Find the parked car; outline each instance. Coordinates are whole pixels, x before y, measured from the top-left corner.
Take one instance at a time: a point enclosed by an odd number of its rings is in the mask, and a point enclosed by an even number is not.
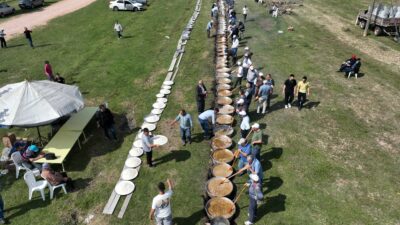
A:
[[[44,0],[20,0],[19,3],[19,7],[22,9],[32,9],[39,6],[43,6],[44,4]]]
[[[0,17],[5,17],[6,15],[13,14],[15,12],[15,8],[14,8],[10,6],[6,3],[0,3]]]
[[[112,0],[114,1],[110,1],[109,8],[113,10],[114,11],[124,10],[131,11],[139,11],[144,9],[144,8],[143,4],[139,3],[129,0]]]
[[[145,6],[149,5],[148,4],[148,1],[146,0],[131,0],[131,2],[134,2],[139,3]]]

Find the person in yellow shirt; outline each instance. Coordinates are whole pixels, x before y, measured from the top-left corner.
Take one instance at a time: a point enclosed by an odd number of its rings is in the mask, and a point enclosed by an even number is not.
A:
[[[308,94],[309,97],[310,93],[310,85],[308,81],[306,76],[304,76],[302,80],[297,85],[297,87],[296,92],[295,92],[298,97],[298,109],[301,110],[306,100]]]

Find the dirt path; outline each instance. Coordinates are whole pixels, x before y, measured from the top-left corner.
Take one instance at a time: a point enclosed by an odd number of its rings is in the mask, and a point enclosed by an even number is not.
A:
[[[28,27],[30,29],[34,28],[34,27],[46,25],[49,21],[60,16],[62,16],[75,11],[88,5],[94,2],[96,0],[63,0],[47,7],[43,8],[43,10],[37,11],[30,13],[20,15],[15,17],[0,24],[0,28],[4,29],[7,35],[7,39],[9,39],[23,33],[24,27]]]
[[[346,32],[346,28],[353,24],[348,24],[342,21],[336,17],[330,15],[324,10],[311,5],[304,5],[302,14],[306,18],[310,20],[314,23],[321,25],[334,35],[341,41],[351,46],[373,58],[378,61],[394,66],[398,70],[400,70],[400,52],[395,50],[388,46],[382,43],[377,41],[370,38],[363,38],[359,36],[355,36],[348,32]]]

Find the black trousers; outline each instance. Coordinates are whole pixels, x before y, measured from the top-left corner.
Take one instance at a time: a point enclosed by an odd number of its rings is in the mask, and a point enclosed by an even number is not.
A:
[[[306,93],[303,93],[299,92],[298,95],[298,106],[300,110],[303,106],[306,100]]]
[[[291,104],[294,98],[294,93],[292,92],[293,93],[289,92],[285,92],[285,98],[284,102],[285,100],[285,105]]]
[[[239,83],[239,86],[241,86],[243,77],[237,77],[233,88],[236,88]]]
[[[145,152],[146,154],[147,165],[152,166],[153,166],[152,159],[152,151],[148,152]]]
[[[6,48],[7,46],[6,42],[4,38],[0,38],[1,48]]]
[[[197,102],[197,106],[198,112],[199,114],[203,112],[204,112],[205,106],[205,99],[198,99]]]

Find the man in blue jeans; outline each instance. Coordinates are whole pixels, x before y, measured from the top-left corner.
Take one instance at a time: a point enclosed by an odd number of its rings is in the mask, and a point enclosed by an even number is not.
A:
[[[4,215],[4,204],[1,194],[0,195],[0,224],[5,224]]]
[[[193,124],[192,120],[191,115],[187,113],[184,109],[181,109],[179,114],[171,124],[171,126],[173,125],[179,121],[180,125],[180,133],[182,142],[184,147],[188,141],[190,145],[191,143],[191,131],[193,128]]]
[[[198,119],[201,126],[204,132],[204,138],[208,139],[211,138],[212,134],[212,128],[210,128],[209,123],[210,119],[213,126],[216,122],[216,115],[219,111],[218,107],[213,110],[211,109],[205,111],[198,116]]]
[[[251,182],[246,184],[249,188],[249,200],[250,200],[248,212],[249,218],[244,224],[246,225],[250,225],[254,224],[256,219],[257,213],[257,202],[262,200],[263,198],[262,188],[259,182],[259,177],[255,174],[250,174],[250,176]]]

